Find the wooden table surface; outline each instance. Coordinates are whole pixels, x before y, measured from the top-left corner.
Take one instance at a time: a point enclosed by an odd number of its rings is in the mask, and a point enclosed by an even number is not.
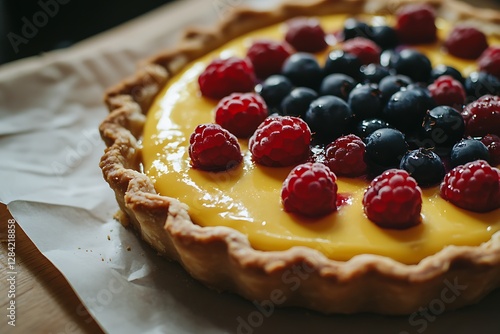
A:
[[[6,311],[9,300],[7,296],[8,289],[7,284],[8,272],[7,268],[8,240],[7,230],[8,222],[12,218],[5,205],[0,203],[0,294],[0,333],[51,333],[55,334],[64,333],[70,334],[85,333],[104,333],[89,314],[66,280],[51,262],[45,258],[18,225],[15,230],[15,272],[16,284],[15,295],[16,317],[15,328],[7,325]]]
[[[1,295],[0,302],[0,333],[52,333],[56,334],[63,333],[103,333],[103,331],[88,313],[66,280],[53,264],[44,257],[20,227],[16,225],[15,236],[15,246],[16,294],[15,298],[16,306],[16,327],[7,326],[6,313],[9,300],[7,296],[8,284],[7,255],[8,251],[7,232],[8,221],[12,218],[5,205],[0,203],[0,291]],[[500,8],[500,1],[494,0],[467,0],[478,6]]]

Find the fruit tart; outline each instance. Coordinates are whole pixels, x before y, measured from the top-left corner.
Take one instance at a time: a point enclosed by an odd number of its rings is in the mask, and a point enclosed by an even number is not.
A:
[[[121,224],[132,229],[162,256],[180,263],[195,279],[216,290],[234,292],[250,300],[281,306],[299,306],[325,313],[351,313],[410,314],[438,299],[447,310],[475,303],[500,285],[500,97],[500,12],[474,8],[456,1],[435,0],[423,1],[318,0],[311,2],[286,2],[270,12],[239,8],[212,29],[190,29],[178,47],[147,60],[133,77],[110,89],[104,98],[110,113],[99,128],[107,147],[100,163],[104,178],[115,192]]]

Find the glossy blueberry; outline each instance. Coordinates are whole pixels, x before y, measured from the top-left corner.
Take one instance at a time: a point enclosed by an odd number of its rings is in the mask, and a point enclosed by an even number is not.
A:
[[[399,91],[403,88],[405,88],[413,82],[409,77],[402,75],[391,75],[386,77],[385,77],[380,81],[379,86],[379,90],[381,91],[382,99],[385,103],[388,101],[393,94]]]
[[[372,172],[378,174],[387,169],[399,167],[401,159],[407,152],[408,148],[408,145],[402,132],[392,128],[383,128],[375,131],[365,139],[366,144],[365,155],[365,161]]]
[[[384,67],[389,68],[391,63],[391,60],[396,57],[399,57],[399,53],[396,50],[392,49],[387,49],[382,52],[380,56],[380,65]]]
[[[372,27],[366,23],[352,18],[348,18],[344,23],[343,34],[344,40],[352,39],[358,37],[371,38],[372,34],[373,34]]]
[[[377,64],[371,64],[367,65],[360,68],[361,76],[361,81],[363,82],[374,83],[378,84],[383,78],[388,76],[391,75],[391,71],[387,68]]]
[[[335,74],[331,74],[325,77],[322,82],[319,91],[321,95],[331,95],[339,97],[344,100],[348,99],[350,93],[357,83],[353,78],[349,76],[344,74],[337,73]]]
[[[417,182],[422,187],[433,186],[439,184],[442,180],[445,174],[445,167],[440,157],[430,149],[425,149],[422,148],[408,152],[402,159],[399,168],[407,171]]]
[[[450,160],[450,164],[451,168],[471,162],[477,160],[482,160],[489,161],[490,155],[488,149],[481,141],[473,139],[463,139],[454,145],[451,151]]]
[[[311,130],[314,134],[314,139],[320,143],[329,143],[341,136],[350,133],[353,116],[348,104],[342,99],[338,97],[329,95],[325,95],[313,101],[310,105],[305,115],[304,119],[308,124]]]
[[[436,107],[436,103],[426,85],[422,83],[412,83],[406,87],[406,90],[413,90],[421,95],[423,101],[427,110],[434,109],[432,108]]]
[[[303,87],[297,87],[290,92],[283,100],[281,104],[281,115],[304,117],[306,112],[308,109],[311,102],[318,98],[318,94],[313,90],[309,88]]]
[[[269,110],[270,114],[274,112],[280,112],[280,107],[282,100],[293,90],[293,85],[287,77],[280,75],[273,75],[268,77],[264,82],[256,87],[256,92],[261,95],[266,103]]]
[[[438,153],[444,155],[455,144],[463,137],[465,130],[465,124],[460,112],[453,108],[448,106],[439,106],[427,111],[422,124],[420,139],[421,141],[419,147],[435,148]]]
[[[420,92],[413,90],[402,90],[392,95],[382,112],[383,118],[388,121],[391,125],[404,132],[409,133],[419,129],[421,125],[427,109],[427,101]]]
[[[487,94],[496,95],[500,95],[500,80],[494,76],[485,72],[473,72],[466,78],[464,86],[466,91],[467,97],[467,103],[477,99],[482,96]]]
[[[442,64],[441,64],[432,69],[431,73],[430,80],[429,82],[433,82],[439,77],[444,75],[448,75],[452,77],[463,84],[465,80],[461,73],[456,69],[453,67]]]
[[[328,54],[327,58],[325,62],[324,69],[325,75],[337,73],[345,74],[357,80],[361,77],[360,69],[362,64],[358,57],[352,54],[345,52],[341,50],[334,50]]]
[[[323,77],[323,72],[315,57],[311,54],[302,52],[298,52],[290,56],[283,65],[282,70],[282,74],[288,78],[295,86],[299,87],[299,86],[317,89],[319,86]]]
[[[387,26],[374,26],[372,29],[371,39],[383,49],[390,49],[396,47],[399,43],[398,37],[395,29],[391,27]]]
[[[381,113],[383,106],[381,97],[381,93],[376,84],[365,84],[356,86],[349,94],[348,103],[354,116],[358,120],[363,120],[363,119],[379,117]]]
[[[413,49],[405,49],[392,56],[389,61],[389,67],[395,69],[398,74],[402,74],[410,77],[413,81],[420,82],[428,82],[430,78],[432,67],[430,60],[423,54]]]
[[[373,118],[369,118],[371,119],[365,119],[359,122],[356,127],[355,130],[355,134],[359,137],[363,139],[367,137],[375,131],[384,128],[388,128],[391,126],[387,122],[381,119]]]

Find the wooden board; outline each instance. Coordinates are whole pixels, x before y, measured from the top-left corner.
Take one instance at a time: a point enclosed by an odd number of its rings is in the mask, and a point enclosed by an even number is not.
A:
[[[66,280],[53,264],[44,257],[20,227],[15,224],[15,275],[10,275],[8,264],[9,243],[7,229],[12,218],[5,205],[0,203],[0,319],[0,333],[51,333],[55,334],[62,333],[104,333],[89,314]],[[15,300],[15,327],[8,325],[8,309],[10,300]],[[15,298],[8,298],[10,286],[7,280],[10,276],[15,276]]]

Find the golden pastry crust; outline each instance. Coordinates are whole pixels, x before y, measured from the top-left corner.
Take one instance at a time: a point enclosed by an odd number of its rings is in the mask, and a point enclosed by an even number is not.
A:
[[[253,248],[244,234],[227,227],[202,227],[192,222],[188,214],[187,206],[176,199],[158,195],[150,179],[141,172],[141,149],[139,141],[150,105],[172,75],[176,74],[189,62],[220,46],[241,34],[297,16],[311,16],[338,13],[358,14],[363,13],[393,13],[400,5],[411,1],[337,0],[320,0],[313,2],[289,2],[270,12],[261,12],[239,8],[213,30],[192,29],[186,32],[182,42],[176,50],[163,53],[150,59],[142,65],[134,77],[110,89],[104,97],[110,113],[100,126],[100,133],[107,146],[100,164],[104,177],[114,191],[120,208],[119,217],[124,226],[130,226],[149,244],[163,256],[179,262],[194,278],[215,289],[235,292],[250,300],[270,300],[278,306],[300,306],[326,313],[346,313],[369,312],[385,314],[409,314],[437,299],[446,302],[446,309],[453,309],[475,303],[491,291],[500,286],[500,232],[496,233],[489,241],[477,247],[461,246],[450,246],[414,265],[406,265],[386,257],[366,254],[357,256],[346,262],[330,260],[318,251],[304,247],[294,247],[285,251],[260,251]],[[451,21],[464,20],[480,22],[483,30],[497,34],[500,21],[500,13],[490,10],[479,10],[455,1],[428,0],[438,11],[440,15]]]

